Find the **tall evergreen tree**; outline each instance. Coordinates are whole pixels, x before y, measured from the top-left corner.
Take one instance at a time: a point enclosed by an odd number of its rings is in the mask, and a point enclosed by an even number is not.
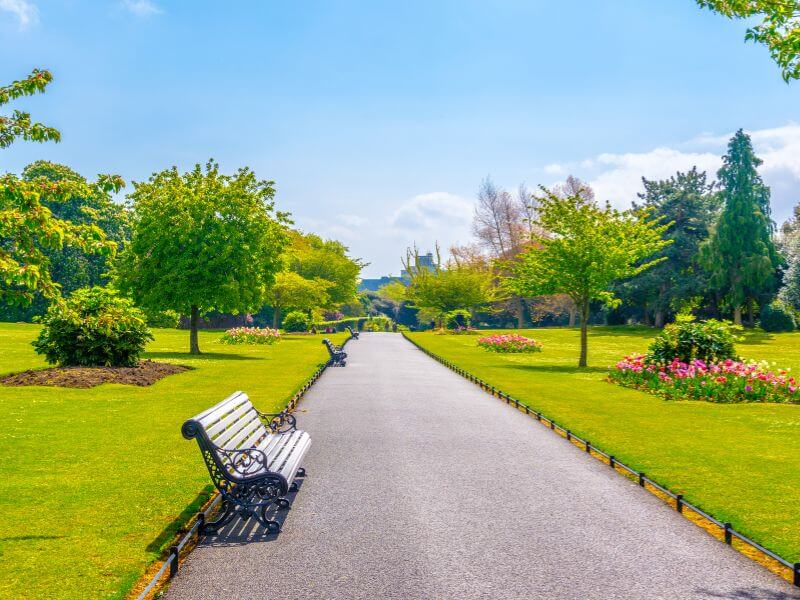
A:
[[[712,192],[713,184],[708,184],[706,173],[693,168],[684,174],[680,172],[666,180],[658,181],[642,179],[645,191],[639,194],[643,207],[647,209],[648,218],[669,225],[665,238],[674,242],[662,250],[660,255],[666,259],[638,276],[620,285],[619,294],[630,304],[642,305],[647,317],[652,310],[655,326],[663,327],[670,313],[680,310],[684,304],[703,294],[707,285],[707,274],[699,263],[699,250],[709,235],[717,209],[718,199]]]
[[[708,242],[703,249],[703,261],[710,273],[710,282],[721,294],[733,312],[735,323],[741,324],[743,307],[747,306],[750,310],[750,323],[754,322],[754,307],[764,303],[770,294],[774,293],[777,282],[776,272],[782,261],[776,249],[773,238],[775,227],[771,219],[769,190],[756,170],[763,162],[755,155],[749,135],[740,130],[730,140],[727,153],[723,158],[723,165],[717,174],[720,186],[723,205],[718,222]]]

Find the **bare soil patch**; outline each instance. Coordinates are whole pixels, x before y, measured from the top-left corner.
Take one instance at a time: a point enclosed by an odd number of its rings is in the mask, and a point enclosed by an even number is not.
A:
[[[140,386],[148,386],[167,376],[186,371],[191,368],[185,366],[146,360],[141,362],[135,367],[56,367],[25,371],[0,377],[0,384],[7,386],[48,386],[78,388],[90,388],[105,383],[117,383]]]

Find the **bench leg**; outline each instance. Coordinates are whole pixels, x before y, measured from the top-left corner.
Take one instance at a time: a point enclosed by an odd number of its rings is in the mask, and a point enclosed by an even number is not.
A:
[[[295,482],[293,481],[289,488],[289,492],[297,492],[298,490],[297,482]]]
[[[304,477],[306,476],[306,472],[305,468],[301,467],[297,469],[296,476],[299,477]]]
[[[280,523],[274,520],[268,519],[266,516],[266,512],[269,508],[266,504],[254,515],[259,522],[271,533],[275,533],[276,534],[280,532]]]
[[[235,512],[231,503],[227,501],[223,501],[222,506],[222,512],[218,518],[213,521],[207,522],[202,525],[200,532],[203,535],[209,535],[213,536],[218,534],[219,530],[229,523],[235,515]]]
[[[279,498],[274,501],[277,506],[278,506],[279,510],[285,510],[289,508],[290,506],[290,502],[285,498]]]

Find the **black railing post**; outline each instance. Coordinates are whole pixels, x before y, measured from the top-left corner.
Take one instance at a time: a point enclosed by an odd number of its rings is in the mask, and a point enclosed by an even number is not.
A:
[[[680,513],[684,512],[683,511],[683,495],[681,494],[677,494],[675,499],[676,501],[676,510]]]
[[[613,469],[615,469],[615,457],[612,455],[610,455],[609,458],[609,466]]]
[[[731,523],[726,522],[725,524],[724,522],[724,539],[726,544],[731,545],[732,543],[732,535],[731,530],[732,526]]]
[[[800,587],[800,562],[796,562],[793,566],[793,584],[796,586]]]
[[[550,426],[551,430],[555,431],[555,422],[552,420],[550,420]]]
[[[169,550],[170,557],[170,561],[169,578],[173,578],[177,574],[179,561],[179,551],[177,546],[171,546]]]
[[[591,445],[589,441],[587,440],[586,439],[585,445],[585,449],[586,453],[591,453]]]
[[[645,485],[645,473],[643,472],[639,472],[638,477],[638,483],[640,487],[644,487]]]
[[[568,430],[566,432],[566,439],[569,441],[571,441],[571,432],[572,431]]]

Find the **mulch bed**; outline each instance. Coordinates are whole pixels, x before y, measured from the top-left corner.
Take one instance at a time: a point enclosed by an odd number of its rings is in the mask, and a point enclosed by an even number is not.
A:
[[[116,383],[140,386],[148,386],[167,376],[191,369],[185,366],[146,360],[141,362],[135,367],[57,367],[20,372],[0,377],[0,384],[7,386],[51,386],[75,388],[90,388],[105,383]]]

